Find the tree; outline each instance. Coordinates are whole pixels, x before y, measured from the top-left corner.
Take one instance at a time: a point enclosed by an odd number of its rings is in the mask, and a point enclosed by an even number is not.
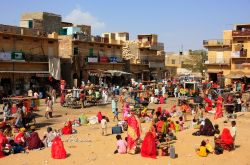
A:
[[[204,70],[206,70],[207,69],[205,64],[204,62],[207,58],[207,52],[204,50],[193,50],[195,51],[189,50],[189,55],[188,55],[184,58],[183,65],[182,67],[192,71],[193,72],[197,72],[202,73],[200,74],[204,76]]]

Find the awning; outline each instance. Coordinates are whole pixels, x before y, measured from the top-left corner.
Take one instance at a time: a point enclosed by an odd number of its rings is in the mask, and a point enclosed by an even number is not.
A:
[[[40,74],[44,73],[45,74],[49,74],[49,71],[0,71],[0,73],[21,73],[32,74],[36,74],[36,73]]]
[[[124,75],[128,75],[132,74],[127,72],[116,70],[108,70],[103,72],[106,73],[111,74],[111,76],[119,76]]]
[[[152,71],[151,74],[158,74],[158,71]]]

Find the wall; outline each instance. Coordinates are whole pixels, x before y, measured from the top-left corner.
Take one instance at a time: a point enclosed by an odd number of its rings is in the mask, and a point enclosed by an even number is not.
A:
[[[60,36],[62,35],[58,36],[59,42],[59,56],[62,58],[70,58],[72,56],[73,52],[72,36]]]
[[[4,34],[0,32],[0,48],[1,52],[3,50],[7,52],[18,51],[22,51],[26,53],[26,54],[41,55],[47,55],[49,54],[55,56],[53,57],[57,57],[58,55],[58,40],[45,38],[37,37],[33,37],[18,35]],[[51,54],[52,50],[53,52],[53,54]]]

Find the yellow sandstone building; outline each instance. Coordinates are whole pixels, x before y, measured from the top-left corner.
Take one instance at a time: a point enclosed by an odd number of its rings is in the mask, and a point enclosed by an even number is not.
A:
[[[223,39],[215,40],[204,40],[203,45],[208,51],[208,60],[204,62],[207,66],[208,79],[211,81],[218,82],[222,86],[230,84],[234,81],[240,81],[248,83],[250,76],[250,24],[236,24],[233,30],[223,30]]]

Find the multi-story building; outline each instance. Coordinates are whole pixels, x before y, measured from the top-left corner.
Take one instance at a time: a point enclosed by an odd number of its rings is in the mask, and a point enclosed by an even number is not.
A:
[[[20,94],[26,91],[31,88],[36,89],[47,81],[49,76],[49,70],[48,59],[51,58],[58,57],[58,40],[56,39],[56,35],[49,35],[52,38],[44,37],[39,30],[7,25],[0,25],[0,93],[9,94]]]
[[[66,81],[73,83],[71,80],[72,78],[74,81],[74,87],[80,84],[80,79],[85,81],[90,80],[93,82],[98,83],[101,77],[101,81],[112,82],[111,78],[107,76],[107,71],[112,70],[123,71],[125,74],[125,64],[122,58],[122,45],[116,41],[112,40],[108,37],[94,36],[83,33],[79,27],[67,27],[69,33],[63,35],[59,35],[59,53],[62,61],[71,61],[70,66],[71,64],[71,72],[66,72],[62,73],[62,76],[65,77]],[[67,64],[62,65],[62,70],[66,70]],[[72,30],[74,31],[72,34]]]
[[[180,73],[180,69],[182,69],[182,65],[184,61],[184,56],[178,53],[167,53],[165,59],[165,64],[167,72],[167,77],[170,78],[179,74]]]
[[[61,20],[62,20],[61,16],[53,13],[41,12],[32,12],[30,13],[24,13],[21,15],[20,26],[20,27],[24,27],[28,28],[37,29],[41,31],[41,32],[50,33],[56,32],[58,33],[61,28]]]
[[[239,81],[249,80],[246,78],[250,77],[250,69],[249,71],[250,65],[250,24],[236,24],[233,30],[225,30],[223,33],[223,39],[217,40],[203,40],[203,46],[208,49],[208,60],[204,63],[207,65],[207,69],[209,80],[213,81],[218,82],[222,85],[226,84],[230,84],[234,80],[241,80]]]
[[[148,80],[152,79],[159,80],[165,78],[165,59],[164,44],[158,42],[158,36],[155,34],[146,34],[144,35],[138,35],[136,41],[126,41],[123,45],[123,58],[129,60],[130,60],[130,71],[133,75],[133,78],[137,80]]]

